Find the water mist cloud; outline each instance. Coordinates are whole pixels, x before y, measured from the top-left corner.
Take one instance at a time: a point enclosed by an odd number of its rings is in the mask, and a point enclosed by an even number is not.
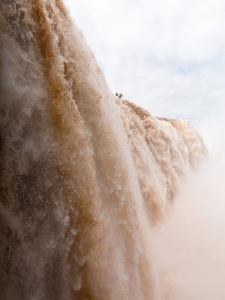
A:
[[[224,282],[225,272],[225,232],[224,227],[225,205],[224,201],[225,197],[224,182],[225,182],[224,165],[216,166],[213,160],[205,163],[199,171],[191,174],[176,200],[176,204],[168,220],[160,229],[155,232],[156,246],[156,259],[158,263],[159,273],[159,283],[161,287],[161,299],[186,300],[190,299],[195,300],[210,300],[212,299],[223,300],[225,296]]]

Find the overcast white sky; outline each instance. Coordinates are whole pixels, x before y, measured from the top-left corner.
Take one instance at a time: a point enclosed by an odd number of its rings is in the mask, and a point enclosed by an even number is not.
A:
[[[148,110],[154,116],[161,116],[177,119],[181,118],[189,120],[201,133],[210,149],[224,151],[225,139],[224,139],[225,85],[225,0],[64,0],[67,5],[76,24],[83,32],[103,71],[112,93],[119,92],[123,93],[123,98],[134,102]]]

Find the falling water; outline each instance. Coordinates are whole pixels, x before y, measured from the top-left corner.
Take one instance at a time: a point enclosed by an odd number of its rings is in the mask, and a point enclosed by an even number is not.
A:
[[[0,0],[0,99],[1,111],[0,151],[1,157],[0,190],[1,196],[0,209],[0,299],[10,300],[69,299],[126,300],[161,299],[159,278],[155,261],[153,231],[165,218],[173,206],[174,198],[183,179],[190,169],[195,168],[206,152],[202,139],[187,121],[155,118],[139,107],[127,101],[118,99],[112,95],[98,66],[80,31],[74,26],[61,0]]]

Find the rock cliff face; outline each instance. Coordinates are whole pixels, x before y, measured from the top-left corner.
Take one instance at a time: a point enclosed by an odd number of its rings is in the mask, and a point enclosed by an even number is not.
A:
[[[159,286],[152,256],[151,230],[154,223],[159,223],[173,199],[184,174],[200,160],[205,150],[202,140],[188,122],[155,118],[139,107],[127,101],[115,99],[108,88],[103,75],[79,30],[73,24],[61,0],[0,0],[0,135],[1,139],[0,186],[0,298],[21,300],[40,299],[95,299],[100,300],[115,299],[126,300],[157,299]]]

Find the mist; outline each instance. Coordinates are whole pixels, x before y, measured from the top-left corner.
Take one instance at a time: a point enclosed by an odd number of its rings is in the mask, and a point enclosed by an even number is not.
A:
[[[225,298],[225,289],[224,285],[225,269],[225,223],[224,219],[225,213],[225,193],[224,184],[225,180],[224,167],[224,160],[219,156],[212,153],[207,160],[201,165],[200,169],[190,173],[176,198],[174,207],[164,224],[155,230],[155,247],[157,266],[159,270],[159,283],[162,288],[160,291],[160,299],[186,300],[190,299],[195,300],[203,299],[208,300],[214,299],[221,300]]]

